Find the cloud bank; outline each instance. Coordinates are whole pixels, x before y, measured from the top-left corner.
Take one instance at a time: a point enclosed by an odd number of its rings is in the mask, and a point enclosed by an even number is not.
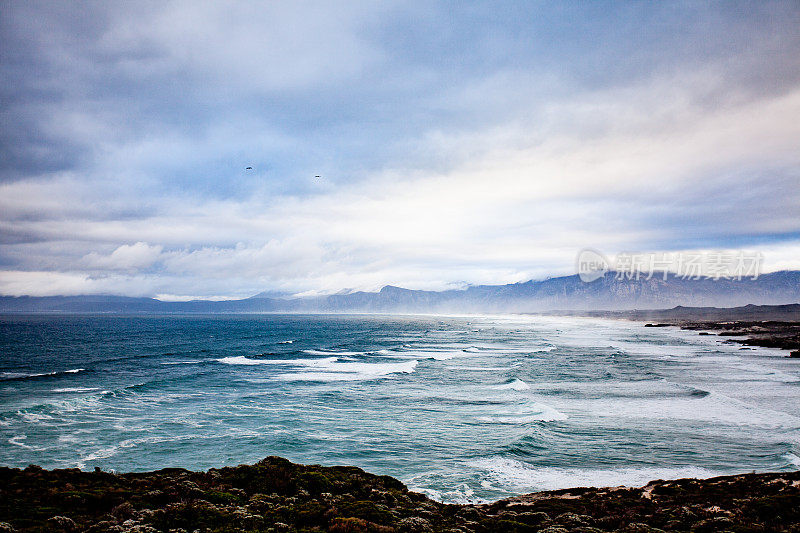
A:
[[[0,137],[0,294],[35,295],[105,293],[164,297],[244,297],[266,290],[289,293],[333,292],[347,288],[374,289],[387,283],[431,290],[474,283],[505,283],[573,272],[575,255],[586,246],[607,252],[742,249],[763,251],[767,269],[800,267],[800,17],[797,2],[697,4],[693,3],[476,3],[457,9],[445,3],[292,3],[288,4],[163,2],[146,4],[9,2],[0,23],[1,120]]]

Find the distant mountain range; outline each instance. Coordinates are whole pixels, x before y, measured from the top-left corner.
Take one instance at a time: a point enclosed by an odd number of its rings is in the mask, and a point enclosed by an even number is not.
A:
[[[704,278],[686,279],[676,276],[629,279],[619,279],[613,271],[592,282],[582,282],[577,275],[511,284],[471,286],[463,290],[425,291],[386,286],[378,292],[357,292],[311,297],[277,297],[264,293],[242,300],[214,301],[163,302],[155,299],[111,296],[0,297],[0,312],[156,313],[231,313],[281,312],[382,313],[475,313],[663,309],[679,306],[704,307],[735,307],[749,304],[776,305],[800,302],[800,271],[782,271],[762,275],[756,279],[733,280]]]

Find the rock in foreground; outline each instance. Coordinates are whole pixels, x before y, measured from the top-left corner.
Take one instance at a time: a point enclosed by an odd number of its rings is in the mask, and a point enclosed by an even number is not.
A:
[[[451,505],[438,503],[408,489],[394,477],[372,475],[354,467],[302,466],[274,456],[255,464],[193,472],[177,468],[145,473],[116,474],[98,471],[86,473],[76,469],[47,471],[33,466],[24,470],[0,468],[0,533],[8,531],[117,532],[256,532],[260,531],[405,532],[447,531],[581,533],[616,531],[638,533],[662,531],[737,532],[800,531],[800,472],[772,474],[749,474],[702,480],[655,481],[642,488],[583,488],[537,493],[483,505]]]

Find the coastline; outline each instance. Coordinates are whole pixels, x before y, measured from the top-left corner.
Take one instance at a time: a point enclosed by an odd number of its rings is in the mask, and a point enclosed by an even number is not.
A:
[[[114,533],[274,531],[395,532],[445,532],[542,531],[548,533],[596,533],[606,531],[649,532],[674,531],[800,531],[800,471],[730,475],[705,479],[656,480],[640,487],[573,488],[532,493],[480,504],[445,504],[413,491],[393,477],[372,475],[356,467],[331,467],[297,465],[279,457],[270,457],[255,464],[196,472],[178,468],[139,473],[86,472],[76,469],[45,470],[38,467],[19,469],[0,467],[0,533],[31,531]],[[690,317],[671,310],[646,316],[623,316],[622,312],[595,317],[651,322],[650,327],[675,326],[704,335],[718,334],[730,344],[792,349],[800,323],[793,314],[752,317],[710,316],[710,311]]]
[[[800,358],[800,304],[788,304],[786,305],[751,305],[729,308],[703,307],[686,307],[680,306],[670,309],[614,311],[570,311],[547,313],[545,315],[620,319],[646,323],[644,327],[678,327],[684,330],[697,331],[699,335],[714,335],[725,338],[724,343],[741,345],[740,350],[746,350],[752,347],[776,348],[790,352],[786,356],[793,358]]]
[[[86,472],[76,469],[46,470],[33,466],[23,469],[0,468],[0,531],[77,531],[118,533],[271,531],[394,532],[448,532],[529,531],[587,533],[607,531],[646,532],[671,531],[796,531],[800,523],[800,472],[745,474],[704,479],[655,480],[643,487],[576,488],[527,494],[486,504],[444,504],[412,491],[391,476],[375,476],[355,467],[300,465],[278,457],[269,457],[257,463],[196,472],[175,468],[143,473]]]

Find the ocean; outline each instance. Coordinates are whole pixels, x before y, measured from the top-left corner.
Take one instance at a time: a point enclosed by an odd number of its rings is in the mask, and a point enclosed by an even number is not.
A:
[[[171,467],[201,469],[254,462],[273,454],[298,462],[358,466],[373,473],[391,475],[439,500],[451,502],[486,501],[539,490],[581,486],[640,485],[657,478],[700,477],[756,471],[784,471],[800,469],[800,361],[785,358],[786,352],[765,348],[743,349],[720,338],[672,328],[645,328],[643,323],[603,319],[527,316],[234,315],[200,316],[0,316],[0,465],[140,471]]]

